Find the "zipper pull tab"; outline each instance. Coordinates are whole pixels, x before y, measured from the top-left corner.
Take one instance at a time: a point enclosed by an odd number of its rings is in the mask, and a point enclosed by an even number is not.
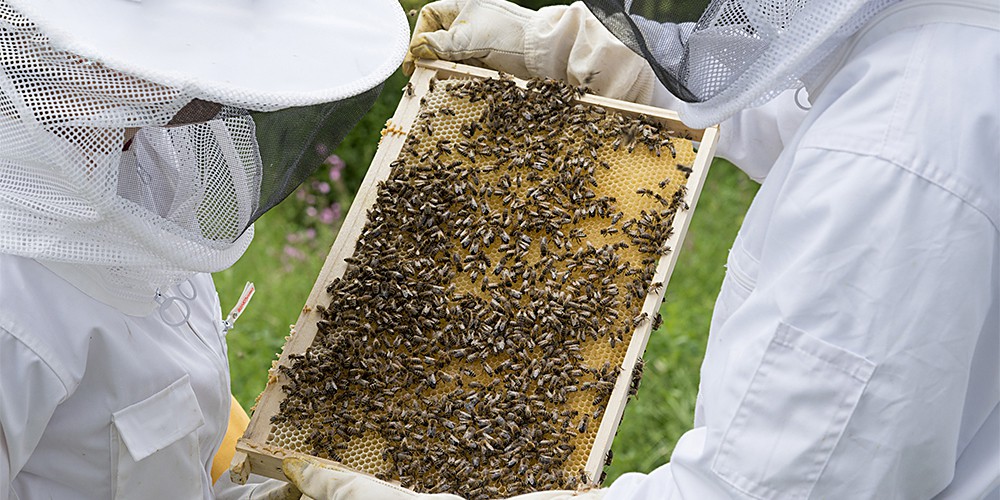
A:
[[[230,312],[224,322],[223,333],[226,333],[234,327],[235,322],[245,309],[249,302],[255,292],[255,288],[253,282],[247,282],[241,295],[239,300]]]

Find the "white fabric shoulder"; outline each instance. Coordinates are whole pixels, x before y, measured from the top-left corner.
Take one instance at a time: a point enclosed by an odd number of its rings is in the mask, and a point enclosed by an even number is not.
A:
[[[153,294],[148,290],[134,290],[135,293],[121,294],[119,288],[129,283],[116,283],[108,273],[108,268],[101,266],[45,261],[39,260],[40,264],[87,295],[124,313],[131,316],[145,316],[151,313],[156,307],[156,303],[153,299]],[[137,298],[147,296],[147,301]]]
[[[66,333],[75,330],[66,321],[73,321],[73,315],[51,314],[56,310],[69,306],[76,299],[64,293],[65,282],[37,262],[26,258],[4,254],[0,254],[0,313],[0,328],[24,345],[62,381],[67,392],[71,393],[82,378],[86,363],[88,338],[81,336],[74,338]],[[12,368],[11,363],[0,364],[0,368],[5,374]]]
[[[819,94],[833,75],[847,60],[887,35],[905,29],[932,23],[946,23],[959,24],[996,30],[1000,29],[1000,5],[994,0],[902,0],[880,12],[874,17],[831,56],[831,60],[823,71],[818,71],[810,85],[813,94]]]
[[[12,493],[12,480],[28,461],[58,404],[68,396],[72,382],[67,379],[68,375],[54,360],[54,356],[37,343],[25,343],[31,339],[22,333],[15,336],[4,324],[3,318],[0,318],[0,438],[0,500],[16,500],[17,496]]]
[[[858,52],[815,98],[815,107],[823,111],[809,121],[809,133],[803,136],[800,146],[852,152],[878,157],[912,173],[950,193],[986,216],[996,230],[1000,230],[1000,173],[1000,147],[996,140],[1000,102],[995,86],[995,75],[1000,74],[1000,32],[954,23],[929,23],[916,28],[897,32],[880,38],[881,42]],[[964,58],[955,58],[956,52],[963,52]],[[980,62],[974,65],[966,63],[970,59]]]

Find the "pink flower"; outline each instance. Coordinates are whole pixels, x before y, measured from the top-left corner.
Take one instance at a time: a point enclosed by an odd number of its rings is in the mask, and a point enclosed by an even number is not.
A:
[[[304,236],[306,240],[314,240],[316,237],[317,233],[315,229],[316,228],[308,228],[304,231],[303,236]]]
[[[332,181],[339,181],[341,177],[341,173],[345,166],[345,162],[340,157],[334,154],[326,158],[325,164],[329,165],[329,176]]]
[[[315,150],[318,155],[321,156],[325,156],[329,153],[329,149],[326,144],[321,143],[317,143],[315,146]]]
[[[316,188],[320,193],[325,194],[329,193],[331,189],[330,185],[326,182],[321,182],[317,183]]]
[[[308,208],[307,206],[305,211],[308,217],[316,217],[318,212],[316,208],[313,206],[309,206]]]
[[[301,260],[305,259],[306,255],[302,251],[295,247],[290,245],[285,245],[283,251],[286,256],[294,259]]]
[[[327,207],[320,212],[319,217],[320,222],[324,224],[332,224],[336,220],[335,213],[332,207]]]

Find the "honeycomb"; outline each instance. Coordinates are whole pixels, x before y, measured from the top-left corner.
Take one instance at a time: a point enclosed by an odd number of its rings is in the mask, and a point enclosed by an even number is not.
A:
[[[338,461],[349,467],[424,492],[456,492],[473,500],[555,488],[574,488],[594,481],[583,472],[634,329],[651,319],[639,312],[648,293],[662,298],[662,284],[651,283],[676,211],[685,209],[684,187],[696,154],[690,141],[676,137],[659,123],[642,116],[629,116],[577,101],[578,90],[552,81],[533,81],[524,89],[503,78],[474,80],[451,79],[432,82],[389,177],[382,183],[344,275],[328,285],[329,299],[312,346],[282,369],[288,379],[280,413],[274,417],[267,444]]]

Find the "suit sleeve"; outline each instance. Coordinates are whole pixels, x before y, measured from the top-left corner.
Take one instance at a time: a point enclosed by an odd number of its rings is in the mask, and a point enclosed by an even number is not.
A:
[[[0,500],[12,499],[12,483],[32,454],[57,406],[68,394],[66,386],[38,352],[23,342],[11,332],[0,327]]]
[[[941,187],[884,160],[833,150],[803,149],[796,152],[793,166],[763,207],[766,225],[752,228],[762,234],[748,250],[738,242],[733,249],[712,328],[701,379],[701,414],[695,427],[680,438],[669,463],[647,475],[627,474],[613,484],[605,500],[748,498],[931,498],[950,483],[961,446],[956,444],[965,414],[965,397],[976,366],[990,366],[991,377],[1000,378],[995,360],[982,363],[977,349],[997,336],[983,327],[996,312],[997,231],[986,216]]]

